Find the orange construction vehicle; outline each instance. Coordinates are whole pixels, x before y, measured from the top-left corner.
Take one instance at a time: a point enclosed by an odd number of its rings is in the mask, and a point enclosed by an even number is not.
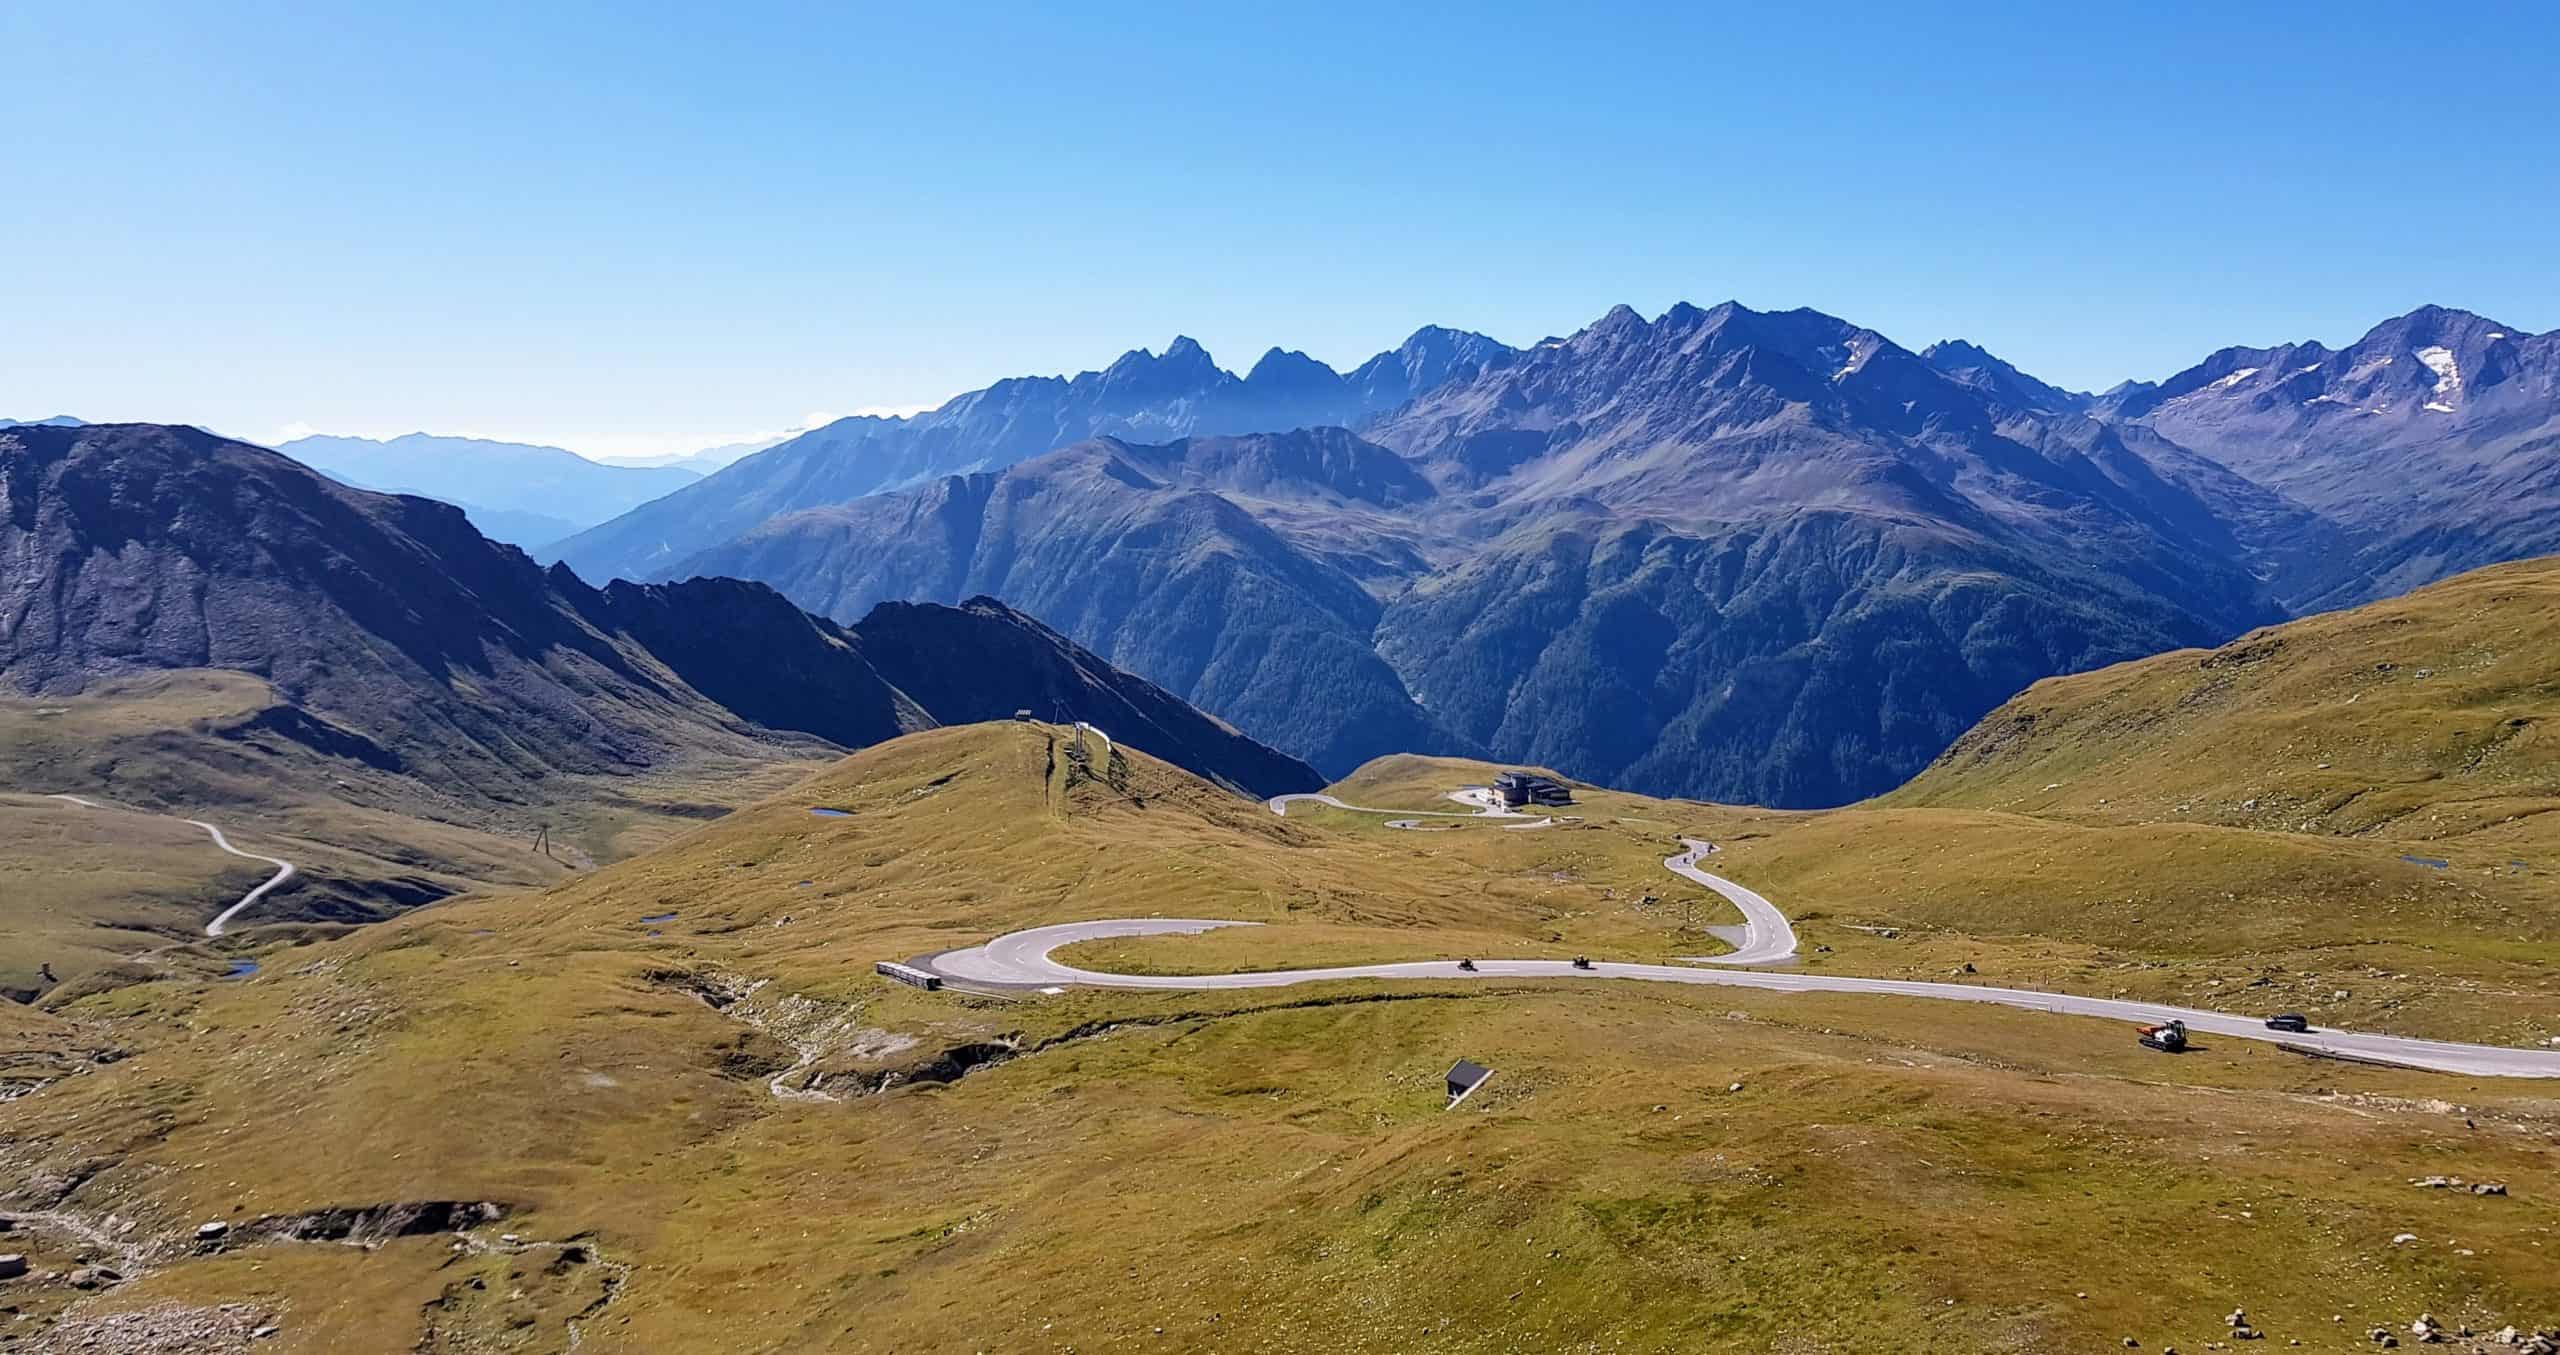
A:
[[[2138,1041],[2145,1047],[2168,1053],[2182,1053],[2188,1048],[2187,1032],[2182,1020],[2173,1019],[2164,1024],[2142,1027]]]

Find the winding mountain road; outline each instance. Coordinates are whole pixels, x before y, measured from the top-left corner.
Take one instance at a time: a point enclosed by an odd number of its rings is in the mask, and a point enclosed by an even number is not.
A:
[[[1220,920],[1155,918],[1102,920],[1052,925],[1008,934],[976,947],[943,953],[920,963],[950,980],[1012,986],[1085,985],[1126,989],[1185,990],[1258,989],[1332,980],[1483,980],[1526,979],[1633,980],[1749,988],[1788,993],[1850,993],[1973,1002],[2147,1024],[2181,1018],[2193,1033],[2297,1046],[2331,1054],[2426,1070],[2477,1076],[2560,1078],[2560,1050],[2519,1049],[2330,1030],[2298,1035],[2269,1030],[2255,1017],[2132,1001],[1965,984],[1599,961],[1586,971],[1561,960],[1476,960],[1474,970],[1460,970],[1455,961],[1425,961],[1277,971],[1192,975],[1123,975],[1081,969],[1051,960],[1052,950],[1081,941],[1188,933],[1261,924]]]
[[[1785,915],[1759,893],[1696,868],[1698,858],[1715,850],[1711,844],[1696,839],[1682,838],[1687,851],[1664,860],[1664,867],[1731,900],[1744,916],[1743,936],[1732,952],[1722,956],[1681,958],[1691,962],[1730,965],[1759,965],[1779,963],[1794,959],[1798,948],[1797,937]]]
[[[296,869],[291,861],[242,850],[232,845],[220,827],[200,820],[182,818],[182,821],[207,833],[215,846],[228,854],[277,866],[275,875],[254,888],[207,923],[204,930],[207,937],[221,937],[239,914],[258,903],[268,894],[294,876]],[[76,795],[55,794],[50,797],[93,809],[103,809],[109,806]]]
[[[2270,1030],[2258,1017],[2141,1002],[1969,984],[1776,972],[1753,968],[1793,957],[1797,939],[1783,915],[1761,895],[1696,868],[1710,844],[1683,838],[1687,851],[1664,861],[1665,867],[1734,901],[1746,918],[1743,942],[1731,954],[1672,965],[1598,961],[1586,970],[1561,960],[1477,960],[1465,971],[1453,959],[1274,971],[1189,975],[1125,975],[1080,969],[1049,958],[1060,947],[1092,940],[1190,934],[1257,923],[1201,919],[1109,919],[1059,924],[1010,933],[980,945],[935,955],[919,963],[950,980],[1008,986],[1046,987],[1070,984],[1148,990],[1224,990],[1269,988],[1333,980],[1628,980],[1752,988],[1772,992],[1868,994],[1979,1003],[2148,1024],[2179,1018],[2197,1035],[2259,1041],[2403,1067],[2474,1076],[2560,1078],[2560,1049],[2511,1048],[2332,1030],[2297,1034]],[[1285,814],[1290,803],[1318,803],[1341,809],[1405,817],[1506,817],[1504,810],[1463,813],[1365,809],[1322,795],[1291,795],[1269,801],[1272,812]]]
[[[1711,843],[1682,837],[1686,851],[1663,861],[1665,868],[1732,901],[1744,916],[1742,936],[1732,953],[1710,957],[1682,957],[1685,961],[1731,965],[1761,965],[1781,963],[1794,959],[1798,946],[1796,935],[1782,912],[1758,893],[1697,868],[1698,859],[1717,850]],[[1282,795],[1266,802],[1272,812],[1285,816],[1291,804],[1312,803],[1352,812],[1400,816],[1387,822],[1389,828],[1418,828],[1420,818],[1486,819],[1491,818],[1529,818],[1485,796],[1484,788],[1470,787],[1448,794],[1447,799],[1479,806],[1474,812],[1391,810],[1351,805],[1329,795],[1314,793]],[[1551,826],[1555,819],[1543,818],[1504,826],[1517,829]]]

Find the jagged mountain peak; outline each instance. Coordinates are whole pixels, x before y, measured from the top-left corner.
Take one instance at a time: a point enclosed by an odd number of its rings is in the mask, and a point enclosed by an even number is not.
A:
[[[1944,339],[1928,345],[1918,353],[1920,360],[1948,376],[2009,406],[2055,413],[2084,411],[2092,402],[2091,395],[2070,391],[2033,377],[1978,344],[1964,339]]]
[[[1939,340],[1929,344],[1920,350],[1920,356],[1935,363],[1981,364],[2002,361],[1982,347],[1968,340],[1952,338]]]
[[[1648,332],[1651,326],[1633,306],[1620,302],[1573,337],[1577,341],[1595,339],[1619,339]]]
[[[2312,339],[2269,347],[2223,348],[2155,386],[2132,383],[2098,402],[2110,417],[2153,420],[2170,436],[2221,445],[2225,434],[2200,426],[2244,418],[2259,426],[2250,436],[2265,440],[2320,425],[2323,438],[2361,443],[2399,435],[2390,430],[2411,420],[2430,427],[2465,420],[2483,397],[2535,363],[2521,351],[2544,338],[2467,310],[2429,304],[2383,321],[2341,350]],[[2489,399],[2487,409],[2504,408],[2508,395]],[[2533,383],[2524,398],[2531,400],[2545,385]],[[2254,460],[2241,449],[2231,450],[2245,462]],[[2545,359],[2542,382],[2552,379]]]
[[[1363,403],[1371,413],[1390,410],[1425,392],[1455,380],[1469,379],[1488,367],[1514,359],[1517,351],[1483,334],[1439,326],[1425,326],[1416,330],[1394,349],[1380,353],[1346,375],[1346,381],[1358,392]]]
[[[1469,347],[1508,348],[1484,334],[1440,325],[1424,325],[1415,329],[1393,352],[1410,352]]]
[[[1683,301],[1652,321],[1621,305],[1566,340],[1544,342],[1529,352],[1516,382],[1552,389],[1557,382],[1588,387],[1633,382],[1668,392],[1700,385],[1722,389],[1745,385],[1777,390],[1796,402],[1819,401],[1822,387],[1859,388],[1871,396],[1930,377],[1913,356],[1881,334],[1811,308],[1763,313],[1729,300],[1705,309]]]
[[[1107,381],[1122,381],[1137,378],[1159,381],[1185,379],[1207,381],[1230,376],[1219,368],[1205,348],[1189,336],[1176,336],[1160,355],[1143,347],[1129,350],[1098,374]]]
[[[1302,352],[1274,346],[1265,352],[1245,377],[1247,384],[1256,388],[1300,391],[1331,389],[1339,386],[1343,378],[1332,367]]]

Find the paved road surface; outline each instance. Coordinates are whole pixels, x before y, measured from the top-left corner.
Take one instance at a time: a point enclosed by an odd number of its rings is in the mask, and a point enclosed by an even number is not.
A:
[[[1256,989],[1342,979],[1429,980],[1635,980],[1754,988],[1768,991],[1861,993],[1982,1003],[2143,1023],[2182,1018],[2204,1047],[2218,1037],[2297,1045],[2402,1066],[2476,1076],[2560,1078],[2560,1050],[2518,1049],[2326,1030],[2300,1036],[2268,1030],[2257,1017],[2128,1001],[1952,983],[1861,978],[1759,970],[1602,962],[1585,971],[1555,960],[1477,960],[1475,971],[1460,971],[1454,961],[1429,961],[1248,973],[1169,976],[1108,974],[1053,962],[1049,952],[1069,944],[1096,939],[1197,933],[1220,927],[1260,925],[1218,920],[1152,918],[1064,923],[1005,935],[982,945],[932,957],[921,963],[949,979],[990,984],[1040,986],[1072,984],[1155,990]]]
[[[1266,803],[1273,813],[1285,816],[1291,804],[1312,803],[1353,812],[1396,815],[1407,819],[1424,817],[1465,818],[1527,817],[1500,805],[1469,797],[1469,790],[1450,793],[1446,798],[1462,803],[1478,805],[1476,809],[1467,812],[1391,809],[1382,809],[1350,805],[1328,794],[1300,793],[1274,797]]]
[[[2214,1036],[2284,1044],[2408,1067],[2478,1076],[2560,1077],[2560,1050],[2508,1048],[2329,1030],[2298,1034],[2269,1030],[2260,1017],[2139,1002],[1968,984],[1805,974],[1736,968],[1791,958],[1797,945],[1791,926],[1775,906],[1754,892],[1697,869],[1695,862],[1714,848],[1696,839],[1682,839],[1688,850],[1664,861],[1665,867],[1732,900],[1746,917],[1745,938],[1732,954],[1695,963],[1719,963],[1723,969],[1599,961],[1586,971],[1556,960],[1477,960],[1471,972],[1448,960],[1227,974],[1170,976],[1109,974],[1070,967],[1049,959],[1052,950],[1081,941],[1198,932],[1253,923],[1198,919],[1115,919],[1061,924],[1012,933],[978,946],[930,957],[923,965],[962,982],[1046,987],[1071,984],[1140,989],[1254,989],[1330,980],[1475,980],[1516,979],[1631,980],[1744,987],[1781,992],[1859,993],[1981,1003],[2150,1024],[2179,1018],[2207,1045]],[[1406,817],[1504,817],[1500,809],[1468,813],[1368,809],[1312,794],[1276,797],[1268,805],[1276,814],[1299,802]]]
[[[212,919],[205,927],[207,937],[223,936],[229,925],[240,913],[256,904],[269,893],[293,877],[296,867],[287,860],[244,851],[233,846],[219,827],[200,820],[181,820],[207,833],[219,849],[232,855],[277,866],[276,873]],[[107,808],[97,802],[76,795],[58,794],[51,797],[89,808]]]
[[[1788,920],[1772,903],[1752,890],[1698,869],[1695,862],[1703,855],[1714,850],[1710,843],[1683,837],[1687,851],[1663,861],[1666,868],[1721,895],[1735,904],[1745,918],[1743,937],[1730,954],[1708,957],[1681,957],[1691,962],[1731,965],[1763,965],[1793,960],[1799,944]]]

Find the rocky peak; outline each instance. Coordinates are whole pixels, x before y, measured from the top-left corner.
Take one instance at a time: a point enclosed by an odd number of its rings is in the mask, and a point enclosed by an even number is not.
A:
[[[1236,378],[1217,367],[1204,348],[1186,336],[1176,338],[1160,356],[1141,349],[1124,354],[1096,377],[1091,386],[1110,407],[1126,408],[1198,397],[1236,382]],[[1087,386],[1087,379],[1079,377],[1076,386]]]
[[[2372,346],[2412,347],[2441,346],[2450,348],[2489,343],[2488,335],[2496,334],[2502,337],[2532,337],[2529,333],[2469,311],[2429,304],[2421,306],[2404,315],[2385,320],[2373,328],[2348,351],[2352,352]]]
[[[1579,344],[1590,342],[1626,342],[1645,335],[1651,328],[1640,314],[1630,305],[1620,303],[1612,308],[1599,319],[1575,336],[1573,342]]]
[[[1921,361],[1951,378],[2007,405],[2048,412],[2079,411],[2091,404],[2090,396],[2065,390],[2031,376],[1977,344],[1963,339],[1946,339],[1928,345],[1918,355]]]
[[[1266,352],[1245,377],[1245,384],[1259,392],[1281,394],[1298,394],[1338,390],[1344,379],[1328,365],[1304,353],[1275,346]]]
[[[1419,328],[1395,349],[1378,354],[1346,377],[1368,410],[1381,413],[1451,381],[1470,379],[1485,368],[1512,358],[1516,351],[1486,335],[1437,326]]]

